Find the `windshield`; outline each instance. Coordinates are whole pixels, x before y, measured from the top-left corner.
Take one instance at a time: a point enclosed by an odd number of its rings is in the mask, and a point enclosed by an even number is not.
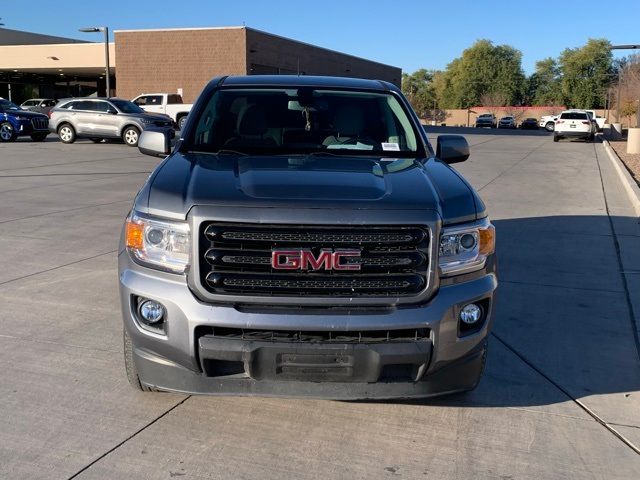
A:
[[[16,110],[20,110],[20,107],[9,101],[4,99],[0,99],[0,111]]]
[[[255,154],[297,154],[322,153],[330,154],[405,157],[424,155],[424,150],[412,121],[396,97],[387,93],[313,89],[309,88],[291,89],[254,88],[250,89],[222,89],[216,91],[195,122],[196,128],[185,144],[187,149],[214,153],[223,150]]]
[[[145,113],[143,109],[142,109],[137,105],[132,102],[124,100],[110,100],[111,103],[118,108],[121,112],[126,113]]]

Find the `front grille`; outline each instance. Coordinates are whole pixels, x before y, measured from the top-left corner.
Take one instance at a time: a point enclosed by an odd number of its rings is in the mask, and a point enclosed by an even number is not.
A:
[[[197,339],[201,336],[210,336],[221,339],[251,341],[266,342],[309,343],[376,343],[421,341],[430,339],[430,330],[426,328],[414,329],[390,330],[358,331],[314,331],[246,329],[223,327],[205,327],[201,326],[196,333]]]
[[[200,267],[201,283],[209,293],[224,295],[249,296],[378,297],[416,296],[426,288],[429,263],[429,234],[427,228],[411,226],[359,226],[353,227],[234,224],[222,223],[203,223],[199,235]],[[337,251],[344,250],[360,252],[360,257],[343,256],[341,266],[359,265],[360,270],[309,269],[305,270],[274,270],[271,265],[272,250],[310,251],[318,259],[322,250]]]
[[[35,117],[31,119],[31,124],[34,129],[39,130],[44,130],[48,129],[48,118],[44,117]]]

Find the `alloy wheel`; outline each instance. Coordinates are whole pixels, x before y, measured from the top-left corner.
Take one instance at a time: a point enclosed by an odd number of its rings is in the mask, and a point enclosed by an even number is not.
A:
[[[13,129],[10,125],[6,124],[3,124],[0,128],[0,137],[3,141],[7,141],[11,139],[13,135]]]
[[[65,126],[61,128],[59,134],[60,134],[60,138],[65,142],[69,142],[71,140],[72,136],[72,132],[70,128]]]
[[[130,145],[135,145],[138,141],[138,134],[135,130],[131,129],[129,129],[125,134],[125,142]]]

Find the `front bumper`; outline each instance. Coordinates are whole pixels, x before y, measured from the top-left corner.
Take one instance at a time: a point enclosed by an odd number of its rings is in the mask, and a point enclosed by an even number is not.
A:
[[[36,133],[49,133],[48,123],[44,128],[38,128],[34,127],[30,120],[21,120],[16,122],[16,126],[15,130],[17,135],[22,136],[30,135]]]
[[[494,292],[498,284],[492,269],[466,282],[444,286],[427,303],[381,310],[308,311],[300,309],[275,310],[203,303],[194,296],[183,277],[148,269],[133,263],[125,251],[119,255],[121,304],[124,323],[134,346],[134,361],[142,384],[161,390],[198,394],[253,395],[347,399],[424,397],[471,389],[476,385],[483,367],[487,336],[492,322]],[[422,329],[429,332],[427,337],[414,341],[366,343],[345,343],[335,342],[305,343],[225,339],[198,333],[211,327],[225,327],[230,329],[327,331],[344,332]],[[167,310],[166,333],[160,334],[145,330],[138,321],[131,301],[136,297],[150,298],[162,303]],[[489,306],[482,328],[471,335],[460,337],[458,331],[458,312],[467,302],[485,300]],[[242,365],[241,372],[212,373],[207,365],[211,360],[226,365]]]

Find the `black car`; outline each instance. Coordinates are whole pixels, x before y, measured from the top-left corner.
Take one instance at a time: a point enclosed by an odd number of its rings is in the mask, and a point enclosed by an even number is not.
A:
[[[522,122],[520,126],[521,129],[531,129],[536,130],[539,128],[538,125],[538,120],[534,118],[528,118],[523,121]]]

